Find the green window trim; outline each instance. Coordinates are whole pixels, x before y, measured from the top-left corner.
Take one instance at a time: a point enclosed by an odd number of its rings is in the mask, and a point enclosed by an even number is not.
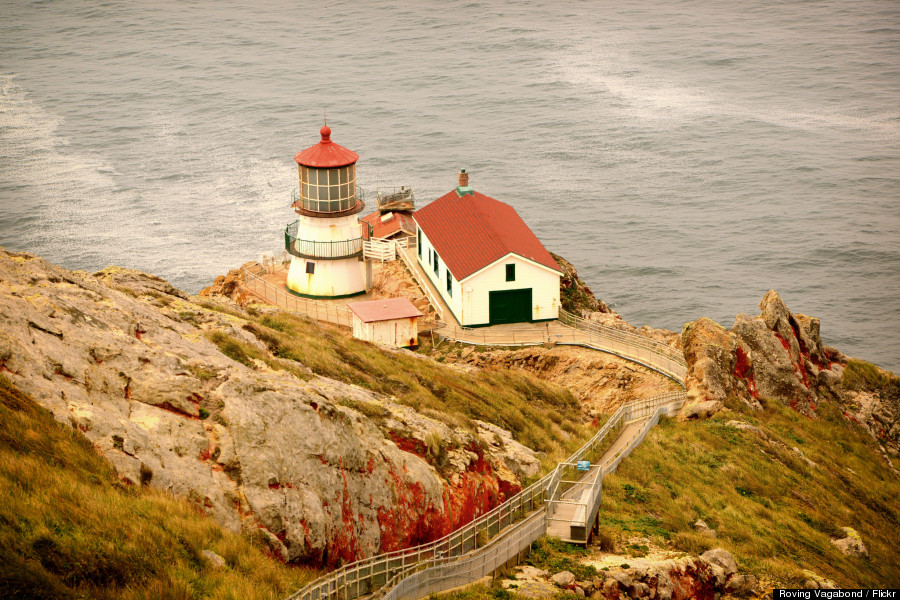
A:
[[[515,264],[506,264],[506,281],[508,282],[515,281]]]
[[[448,295],[452,297],[452,284],[453,280],[452,275],[449,270],[450,269],[446,269],[446,289],[448,293]]]

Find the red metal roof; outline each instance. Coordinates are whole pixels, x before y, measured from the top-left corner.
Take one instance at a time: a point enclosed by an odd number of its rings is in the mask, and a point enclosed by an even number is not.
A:
[[[357,162],[359,158],[358,154],[331,141],[330,137],[331,129],[325,124],[320,130],[321,138],[320,142],[296,154],[294,158],[297,163],[308,167],[327,168],[335,168],[349,165]]]
[[[416,317],[422,316],[422,313],[405,297],[397,297],[388,299],[349,303],[347,304],[348,308],[352,311],[364,322],[374,322]]]
[[[562,269],[511,206],[475,191],[469,192],[461,196],[454,190],[413,213],[413,217],[457,280],[462,280],[506,255],[512,253],[531,260],[560,273]]]
[[[411,215],[404,212],[393,212],[391,219],[386,222],[382,222],[381,217],[381,213],[376,211],[362,218],[361,220],[372,225],[372,237],[376,238],[385,239],[402,231],[411,235],[415,235],[416,230],[416,226]],[[368,227],[363,227],[363,237],[368,240]]]

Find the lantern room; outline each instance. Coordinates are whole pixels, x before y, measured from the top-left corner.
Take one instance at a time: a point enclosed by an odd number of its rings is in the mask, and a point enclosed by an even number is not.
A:
[[[320,130],[321,142],[297,154],[294,158],[298,165],[299,175],[299,186],[294,199],[294,208],[299,212],[327,214],[343,213],[354,214],[361,211],[363,207],[357,193],[356,178],[356,163],[359,157],[356,153],[331,141],[331,129],[326,125]]]

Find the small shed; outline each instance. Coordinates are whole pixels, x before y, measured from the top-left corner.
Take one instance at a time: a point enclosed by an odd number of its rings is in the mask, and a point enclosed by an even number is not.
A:
[[[380,300],[348,303],[348,308],[353,312],[352,323],[352,334],[356,338],[375,343],[399,347],[414,347],[418,345],[418,318],[423,315],[407,298],[400,297]]]

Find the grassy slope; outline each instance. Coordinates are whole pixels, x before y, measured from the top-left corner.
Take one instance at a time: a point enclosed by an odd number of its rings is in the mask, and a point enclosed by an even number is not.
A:
[[[317,374],[360,386],[390,396],[452,426],[472,429],[471,419],[478,419],[496,424],[511,431],[516,440],[535,450],[545,452],[553,466],[587,439],[592,432],[578,402],[567,389],[527,374],[497,369],[468,373],[402,352],[389,352],[369,343],[354,339],[344,330],[285,313],[252,316],[244,327],[267,345],[269,354],[219,332],[210,333],[210,337],[224,353],[238,361],[251,365],[254,358],[299,374],[300,363]]]
[[[302,586],[317,574],[312,570],[287,567],[268,557],[253,540],[226,531],[185,503],[160,492],[121,485],[111,467],[79,433],[57,423],[49,414],[0,375],[0,598],[174,598],[280,598]],[[228,566],[218,571],[206,565],[200,553],[207,548],[224,557]]]
[[[846,420],[832,403],[821,404],[818,419],[809,419],[773,401],[762,412],[753,412],[736,401],[709,421],[679,423],[664,419],[612,476],[605,480],[601,523],[615,528],[643,532],[662,544],[669,540],[678,549],[698,553],[716,544],[733,552],[741,567],[767,580],[793,586],[803,586],[805,568],[847,587],[900,587],[900,547],[896,544],[900,518],[900,481],[879,456],[874,442],[859,426]],[[831,537],[844,537],[839,528],[845,526],[856,528],[868,548],[869,558],[844,557],[830,542]],[[738,430],[724,425],[730,419],[744,420],[761,428],[769,438],[785,445],[768,444],[753,432]],[[715,542],[692,532],[691,523],[700,517],[719,533]],[[819,466],[811,466],[792,448],[797,447]]]

